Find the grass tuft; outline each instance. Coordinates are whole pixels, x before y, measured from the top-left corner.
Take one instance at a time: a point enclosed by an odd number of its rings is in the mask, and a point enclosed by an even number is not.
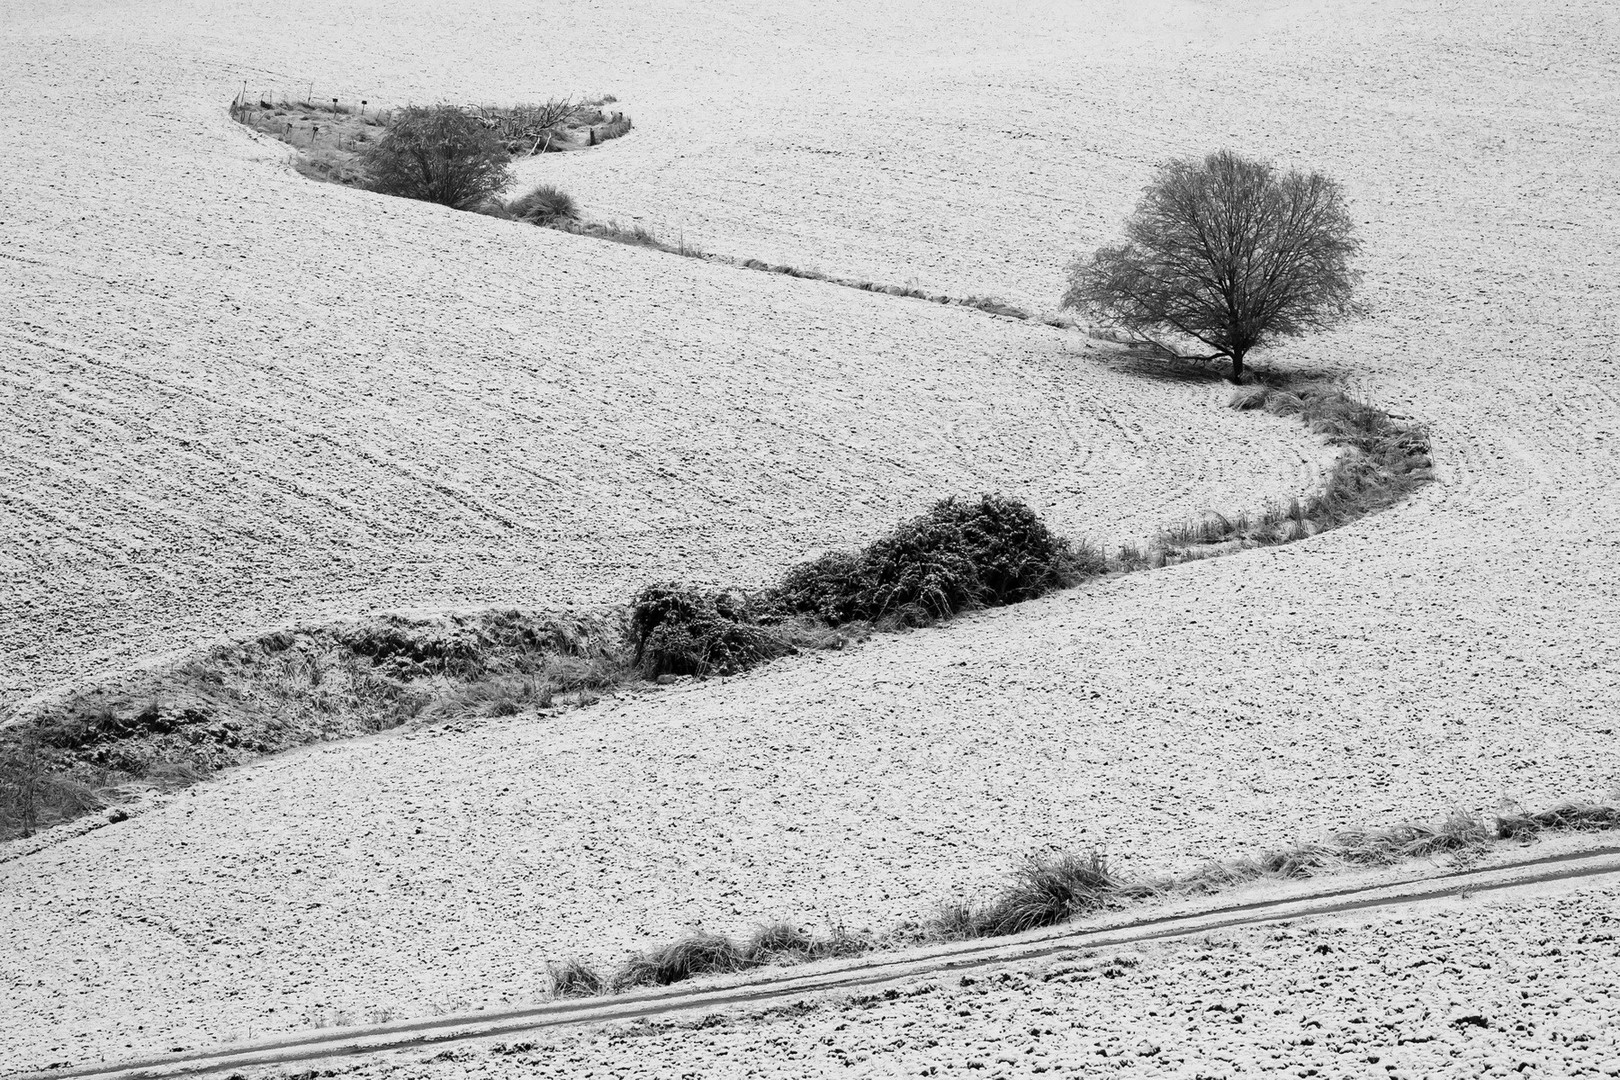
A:
[[[1532,813],[1519,808],[1497,816],[1495,820],[1495,835],[1501,839],[1528,839],[1542,832],[1575,831],[1598,831],[1620,828],[1620,806],[1570,801],[1558,804],[1546,810]]]
[[[1003,892],[981,907],[958,903],[944,908],[935,923],[939,936],[947,939],[1004,936],[1055,925],[1104,907],[1119,890],[1122,884],[1108,869],[1104,858],[1096,852],[1083,857],[1068,852],[1030,859],[1014,873],[1013,879]]]
[[[1384,829],[1350,830],[1336,834],[1334,838],[1334,854],[1345,862],[1357,865],[1386,865],[1407,859],[1426,857],[1447,852],[1479,850],[1493,837],[1493,830],[1473,816],[1461,811],[1455,811],[1443,821],[1434,825],[1407,823]]]
[[[708,974],[732,973],[750,966],[741,949],[727,937],[706,933],[699,933],[647,953],[636,953],[615,972],[612,981],[614,990],[644,985],[663,986]]]
[[[575,958],[559,963],[548,963],[548,978],[551,996],[559,998],[588,997],[601,995],[610,989],[609,981],[593,968]]]
[[[512,218],[538,225],[550,225],[562,220],[573,220],[578,218],[578,208],[573,198],[553,185],[542,184],[507,205],[506,209]]]

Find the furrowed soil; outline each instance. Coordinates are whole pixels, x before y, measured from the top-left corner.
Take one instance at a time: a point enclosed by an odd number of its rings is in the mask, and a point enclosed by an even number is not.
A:
[[[770,916],[881,927],[995,879],[1029,849],[1100,844],[1134,869],[1171,870],[1330,828],[1603,791],[1614,784],[1620,682],[1617,329],[1616,12],[1601,2],[1486,9],[1457,3],[1154,5],[827,5],[790,10],[619,2],[590,7],[347,5],[368,36],[310,33],[326,9],[218,4],[0,6],[12,160],[0,200],[3,461],[0,699],[13,706],[54,685],[233,630],[388,606],[598,603],[655,577],[760,582],[800,556],[867,538],[941,494],[996,488],[1028,498],[1063,532],[1127,537],[1203,507],[1239,508],[1310,486],[1321,451],[1283,420],[1227,412],[1217,386],[1155,381],[1099,361],[1078,334],[714,265],[312,184],[223,114],[238,90],[391,101],[527,99],[610,88],[635,105],[636,131],[591,153],[538,159],[522,179],[558,182],[593,216],[635,220],[706,250],[1050,309],[1071,254],[1109,241],[1157,161],[1223,146],[1321,170],[1346,183],[1366,242],[1368,318],[1287,350],[1287,362],[1354,371],[1358,395],[1430,424],[1441,480],[1408,505],[1297,545],[1120,578],[950,626],[544,720],[516,718],[300,750],[157,802],[146,814],[0,864],[9,913],[0,965],[0,1068],[171,1048],[391,1011],[403,1016],[540,993],[545,959],[615,956],[697,926],[732,932]]]
[[[839,1000],[818,994],[756,1016],[696,1015],[676,1021],[518,1036],[446,1052],[406,1051],[364,1064],[333,1062],[334,1075],[360,1080],[393,1076],[430,1078],[740,1076],[948,1076],[955,1070],[992,1076],[1144,1077],[1290,1075],[1468,1078],[1513,1073],[1545,1077],[1611,1076],[1620,1071],[1620,1037],[1611,1021],[1620,990],[1620,900],[1610,888],[1483,904],[1461,901],[1390,912],[1239,931],[925,979]]]

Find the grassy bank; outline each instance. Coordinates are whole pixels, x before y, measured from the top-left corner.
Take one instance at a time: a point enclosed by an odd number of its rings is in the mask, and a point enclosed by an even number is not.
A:
[[[224,768],[307,743],[366,735],[414,721],[449,721],[459,717],[550,710],[586,704],[627,677],[619,660],[623,631],[620,612],[572,615],[506,610],[421,618],[382,616],[333,625],[284,630],[219,645],[184,660],[74,689],[38,705],[0,731],[0,839],[17,838],[88,813],[112,810],[143,791],[172,789],[198,781]]]
[[[818,936],[787,923],[763,924],[745,940],[704,933],[632,955],[611,971],[601,972],[575,959],[548,967],[554,997],[593,996],[648,985],[667,985],[707,975],[731,974],[768,965],[788,965],[900,947],[1005,936],[1058,925],[1089,915],[1121,911],[1149,901],[1209,895],[1256,880],[1288,881],[1314,877],[1340,869],[1392,866],[1407,860],[1447,855],[1466,861],[1480,857],[1494,845],[1550,834],[1620,830],[1620,804],[1567,802],[1536,813],[1518,809],[1483,818],[1456,811],[1442,821],[1338,832],[1320,841],[1308,841],[1212,864],[1190,874],[1133,880],[1112,870],[1101,854],[1063,852],[1033,856],[1013,872],[1003,889],[987,898],[946,901],[924,922],[903,924],[883,933],[852,933],[839,929]]]

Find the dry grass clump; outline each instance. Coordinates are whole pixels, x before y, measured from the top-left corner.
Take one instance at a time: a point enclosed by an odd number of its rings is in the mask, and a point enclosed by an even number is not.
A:
[[[1387,828],[1346,830],[1334,835],[1332,845],[1336,857],[1352,865],[1386,865],[1412,858],[1422,858],[1444,853],[1481,849],[1494,836],[1494,831],[1478,819],[1458,809],[1437,824],[1406,823]]]
[[[733,973],[749,966],[742,949],[728,938],[717,934],[699,933],[649,952],[635,954],[614,973],[611,982],[614,990],[644,985],[664,986],[703,975]]]
[[[1568,801],[1539,812],[1529,812],[1520,807],[1498,815],[1495,820],[1495,834],[1500,839],[1529,839],[1542,832],[1599,831],[1620,828],[1620,806],[1584,802]]]
[[[700,932],[659,948],[633,954],[599,985],[604,990],[620,991],[641,986],[665,986],[707,975],[735,973],[774,964],[788,965],[857,954],[875,948],[874,939],[851,935],[839,927],[821,937],[788,923],[776,922],[759,926],[742,942],[714,933]],[[571,960],[567,966],[581,967]]]
[[[608,980],[591,967],[580,961],[572,959],[559,964],[548,964],[548,978],[551,996],[564,998],[597,996],[607,992],[611,988]]]
[[[573,198],[553,185],[542,184],[507,205],[506,209],[512,218],[538,225],[550,225],[565,219],[578,219],[578,208]]]
[[[988,313],[1023,320],[1032,318],[1030,313],[1009,303],[999,297],[977,296],[969,296],[957,302],[963,306],[972,307]]]
[[[1095,852],[1085,856],[1067,853],[1031,858],[1014,872],[1012,880],[1001,893],[982,905],[959,903],[947,905],[931,924],[934,937],[947,940],[1011,935],[1062,923],[1107,906],[1124,884],[1109,870],[1103,857]]]

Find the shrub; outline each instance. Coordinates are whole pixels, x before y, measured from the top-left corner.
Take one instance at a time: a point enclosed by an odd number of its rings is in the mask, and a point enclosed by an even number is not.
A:
[[[810,614],[836,624],[853,620],[890,620],[915,625],[948,618],[964,610],[1022,602],[1104,570],[1102,560],[1088,549],[1057,537],[1025,503],[1003,495],[984,495],[975,500],[942,499],[925,514],[904,523],[858,553],[835,552],[791,569],[771,597],[771,607],[776,614]]]
[[[540,185],[511,203],[507,208],[513,217],[538,225],[546,225],[562,219],[574,219],[578,216],[576,204],[570,195],[551,185]]]
[[[634,662],[648,679],[666,675],[732,675],[794,650],[758,624],[746,605],[730,593],[701,591],[677,584],[658,584],[644,588],[631,604],[630,636],[635,647]]]
[[[496,133],[453,106],[439,105],[430,107],[414,106],[397,111],[382,138],[367,145],[360,155],[373,191],[427,201],[459,209],[472,209],[510,183],[510,155]]]

